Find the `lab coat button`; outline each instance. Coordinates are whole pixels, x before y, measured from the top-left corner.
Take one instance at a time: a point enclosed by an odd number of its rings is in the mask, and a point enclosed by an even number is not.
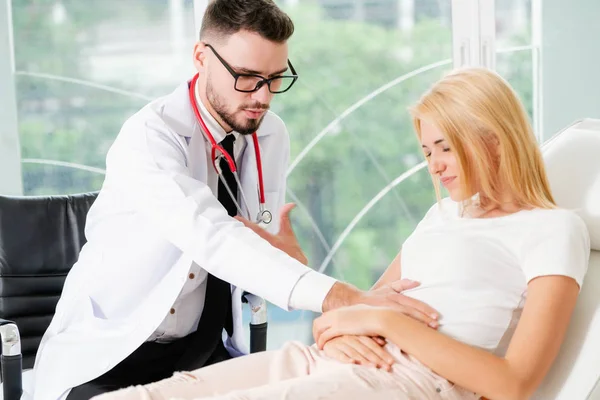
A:
[[[194,273],[190,273],[189,275],[189,279],[193,280],[195,278],[195,274]]]
[[[173,308],[170,309],[170,314],[174,314],[175,313],[175,309]]]

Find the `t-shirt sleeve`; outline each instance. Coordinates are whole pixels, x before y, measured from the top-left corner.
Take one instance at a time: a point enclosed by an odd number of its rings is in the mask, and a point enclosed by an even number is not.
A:
[[[523,261],[522,266],[527,282],[539,276],[558,275],[573,277],[581,288],[584,277],[587,271],[590,253],[590,242],[589,233],[585,224],[581,218],[573,212],[565,210],[557,210],[552,218],[546,218],[526,240],[527,244],[523,250]]]

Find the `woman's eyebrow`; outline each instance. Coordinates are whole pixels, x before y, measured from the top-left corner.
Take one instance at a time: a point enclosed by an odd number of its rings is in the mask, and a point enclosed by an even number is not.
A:
[[[441,138],[443,139],[439,139],[434,142],[434,145],[437,145],[445,141],[445,139]],[[422,146],[423,148],[427,148],[427,146],[423,144]]]

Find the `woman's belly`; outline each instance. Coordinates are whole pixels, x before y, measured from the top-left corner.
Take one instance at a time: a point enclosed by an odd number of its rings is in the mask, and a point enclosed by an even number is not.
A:
[[[423,285],[413,289],[404,291],[403,294],[427,304],[440,314],[438,331],[464,343],[490,351],[494,352],[510,327],[515,315],[515,310],[519,303],[518,296],[507,296],[506,292],[490,287],[461,287],[441,285],[429,286]]]

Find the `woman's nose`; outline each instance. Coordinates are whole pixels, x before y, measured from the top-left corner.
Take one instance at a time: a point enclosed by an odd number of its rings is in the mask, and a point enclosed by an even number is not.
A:
[[[436,159],[431,159],[429,165],[429,169],[431,174],[434,175],[439,175],[444,172],[444,171],[446,167],[444,163]]]

